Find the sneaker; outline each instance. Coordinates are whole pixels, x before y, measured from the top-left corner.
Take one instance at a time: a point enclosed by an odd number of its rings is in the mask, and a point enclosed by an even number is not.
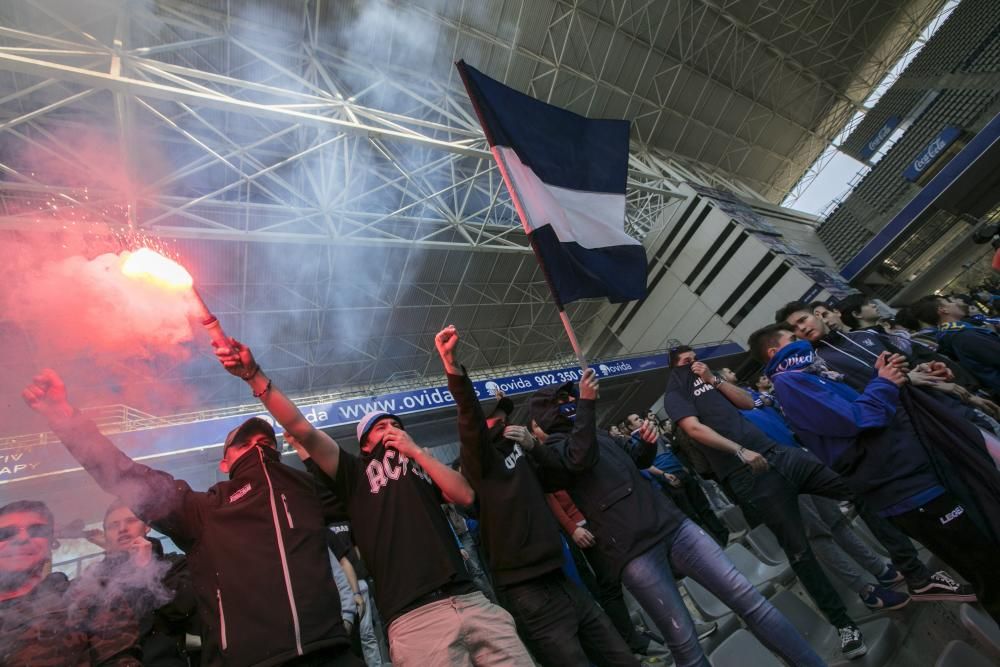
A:
[[[710,622],[708,623],[695,623],[695,630],[699,641],[704,639],[716,632],[718,628],[718,624],[714,622]]]
[[[911,600],[910,595],[892,590],[881,586],[868,586],[864,592],[858,595],[869,609],[876,610],[895,610],[906,606]]]
[[[838,628],[838,632],[840,637],[842,654],[849,659],[853,659],[865,655],[868,649],[863,639],[862,633],[858,627],[851,625]]]
[[[946,572],[942,570],[932,574],[927,582],[918,586],[910,585],[909,590],[912,599],[918,601],[924,600],[937,601],[958,601],[969,602],[978,600],[970,585],[960,583],[955,580]]]
[[[882,586],[891,586],[900,583],[904,581],[904,577],[891,563],[886,565],[885,571],[876,577],[878,583]]]

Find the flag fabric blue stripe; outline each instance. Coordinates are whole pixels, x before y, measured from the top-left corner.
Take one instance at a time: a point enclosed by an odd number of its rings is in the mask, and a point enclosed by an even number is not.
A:
[[[610,302],[617,303],[645,298],[647,279],[647,260],[644,248],[640,245],[611,246],[593,249],[587,249],[574,242],[565,243],[559,240],[551,226],[544,226],[532,233],[532,242],[559,301],[564,304],[583,298],[607,297]]]
[[[541,180],[550,185],[580,191],[616,193],[624,194],[626,190],[630,123],[625,120],[590,119],[533,98],[492,79],[462,61],[457,65],[464,73],[470,95],[480,114],[490,146],[506,146],[514,149],[524,164],[530,167]]]

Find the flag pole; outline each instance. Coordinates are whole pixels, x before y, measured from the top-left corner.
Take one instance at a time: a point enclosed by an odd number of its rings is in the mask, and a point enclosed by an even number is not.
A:
[[[588,362],[584,356],[568,316],[564,309],[560,307],[559,315],[569,339],[582,371],[589,370]]]

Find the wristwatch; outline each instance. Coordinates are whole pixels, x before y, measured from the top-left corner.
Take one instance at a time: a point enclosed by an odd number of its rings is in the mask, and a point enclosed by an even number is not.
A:
[[[717,387],[726,381],[723,378],[716,376],[711,383],[713,387]]]

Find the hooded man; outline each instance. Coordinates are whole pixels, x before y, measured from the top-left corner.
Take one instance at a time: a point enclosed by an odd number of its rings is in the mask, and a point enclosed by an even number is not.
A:
[[[476,493],[479,503],[482,542],[500,602],[514,616],[518,629],[535,656],[542,664],[554,667],[586,664],[635,666],[639,664],[609,619],[587,594],[563,575],[563,550],[558,525],[546,502],[545,493],[565,486],[567,475],[558,473],[558,465],[540,469],[535,457],[554,456],[523,426],[507,424],[514,407],[511,400],[503,397],[487,418],[464,367],[457,360],[458,331],[450,325],[436,335],[435,343],[448,378],[448,386],[457,404],[462,470]]]
[[[996,538],[973,517],[973,512],[948,491],[922,443],[914,435],[900,406],[900,389],[906,382],[904,373],[885,353],[876,364],[877,374],[860,394],[841,381],[838,374],[819,362],[808,340],[797,340],[786,325],[773,325],[753,333],[750,338],[751,355],[765,364],[789,423],[802,443],[830,466],[838,470],[857,493],[880,515],[911,537],[920,541],[972,583],[980,602],[995,619],[1000,619],[1000,578],[994,570],[1000,551]],[[977,509],[995,516],[1000,509],[995,502]],[[952,580],[953,592],[967,600],[970,596]],[[951,578],[939,571],[933,577],[946,585]],[[989,466],[988,456],[984,454],[983,466]],[[994,467],[992,474],[995,481],[998,475]]]
[[[68,402],[64,384],[54,371],[44,370],[22,394],[29,406],[44,416],[63,444],[105,491],[116,496],[141,519],[172,539],[187,555],[203,629],[203,665],[360,665],[349,652],[348,639],[341,621],[339,596],[330,568],[326,542],[326,524],[311,476],[281,463],[272,426],[261,418],[250,418],[227,435],[219,468],[231,478],[200,492],[194,491],[186,482],[131,460]]]
[[[736,612],[761,642],[788,663],[800,666],[824,664],[783,616],[737,571],[719,545],[644,479],[638,470],[650,467],[656,452],[656,437],[652,425],[643,426],[640,441],[628,443],[624,448],[596,427],[596,402],[599,386],[593,369],[586,370],[580,383],[578,400],[574,383],[547,387],[534,393],[529,403],[534,433],[558,456],[552,462],[547,456],[543,464],[569,475],[567,490],[587,520],[597,550],[612,572],[619,573],[623,582],[663,634],[678,667],[709,666],[699,643],[693,622],[675,583],[675,576],[691,576]]]
[[[261,370],[248,347],[231,338],[229,347],[217,347],[216,355],[229,373],[244,379],[272,416],[309,453],[309,466],[320,481],[346,506],[355,542],[375,581],[375,603],[386,624],[392,663],[400,667],[442,667],[456,665],[531,667],[532,661],[516,633],[512,615],[488,600],[472,583],[441,505],[446,502],[467,506],[475,500],[474,492],[464,477],[414,442],[398,416],[385,411],[368,412],[356,427],[360,456],[344,451],[333,438],[313,426],[300,411]]]

